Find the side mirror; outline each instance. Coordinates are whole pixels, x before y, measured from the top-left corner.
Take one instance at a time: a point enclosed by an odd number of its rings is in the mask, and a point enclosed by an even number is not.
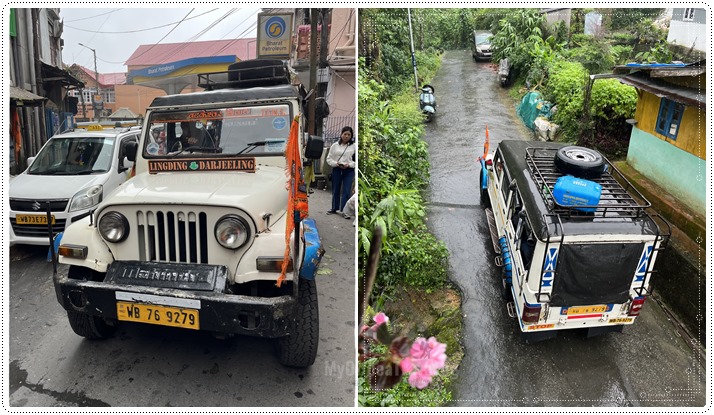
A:
[[[124,157],[122,161],[121,167],[120,170],[122,172],[128,170],[132,168],[134,164],[134,162],[129,160],[128,157]]]
[[[32,164],[36,158],[36,156],[32,156],[34,157],[28,157],[27,160],[27,165],[28,167],[32,165]]]
[[[324,141],[321,137],[315,136],[309,136],[307,143],[305,147],[305,152],[304,157],[308,159],[320,159],[324,148]]]
[[[136,161],[136,156],[138,147],[138,143],[131,141],[133,142],[129,142],[124,145],[124,153],[127,159],[132,162]]]

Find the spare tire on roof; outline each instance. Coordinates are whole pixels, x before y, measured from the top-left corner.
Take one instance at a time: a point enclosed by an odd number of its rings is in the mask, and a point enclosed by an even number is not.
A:
[[[561,173],[573,175],[573,176],[586,179],[597,178],[601,176],[605,170],[606,165],[604,157],[598,152],[588,148],[577,146],[565,146],[558,150],[555,156],[555,166]]]

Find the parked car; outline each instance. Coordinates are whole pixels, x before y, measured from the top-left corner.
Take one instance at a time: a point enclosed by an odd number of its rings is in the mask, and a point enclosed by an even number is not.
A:
[[[103,129],[97,125],[96,129],[68,131],[54,136],[42,147],[37,156],[28,159],[29,168],[10,181],[9,195],[10,209],[10,244],[49,245],[47,217],[47,205],[50,205],[54,233],[62,232],[66,226],[83,218],[108,194],[128,178],[133,162],[126,159],[126,147],[131,144],[136,146],[141,132],[139,128],[121,128]]]
[[[491,46],[491,41],[492,33],[485,31],[474,31],[473,34],[472,55],[474,60],[490,60],[492,55]]]

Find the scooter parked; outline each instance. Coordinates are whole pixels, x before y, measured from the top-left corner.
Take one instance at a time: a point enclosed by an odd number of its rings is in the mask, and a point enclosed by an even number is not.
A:
[[[426,84],[421,88],[420,101],[420,108],[422,112],[426,117],[426,122],[431,122],[433,118],[436,114],[436,100],[434,94],[434,87],[430,85]]]

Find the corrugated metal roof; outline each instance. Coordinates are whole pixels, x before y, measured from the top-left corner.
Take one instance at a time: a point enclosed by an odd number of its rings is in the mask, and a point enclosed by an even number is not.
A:
[[[652,78],[641,72],[637,72],[632,74],[626,75],[620,78],[620,82],[651,93],[661,98],[667,98],[677,102],[706,110],[706,91],[693,88],[688,88],[665,82],[657,78]]]
[[[41,101],[47,99],[47,98],[37,95],[31,92],[25,90],[21,88],[13,86],[10,86],[10,98],[15,100],[22,101],[30,101],[28,102],[37,101]]]
[[[255,59],[256,42],[256,38],[245,38],[241,39],[206,41],[149,45],[140,45],[133,54],[129,57],[125,63],[128,66],[149,66],[179,61],[190,58],[216,56],[229,55],[235,55],[241,60]]]
[[[121,85],[126,84],[127,73],[109,73],[105,74],[99,73],[98,78],[101,87],[107,87],[117,85]],[[93,82],[95,78],[95,72],[81,65],[75,65],[78,67],[92,80],[92,82],[88,82],[86,86],[89,87],[94,87]]]

